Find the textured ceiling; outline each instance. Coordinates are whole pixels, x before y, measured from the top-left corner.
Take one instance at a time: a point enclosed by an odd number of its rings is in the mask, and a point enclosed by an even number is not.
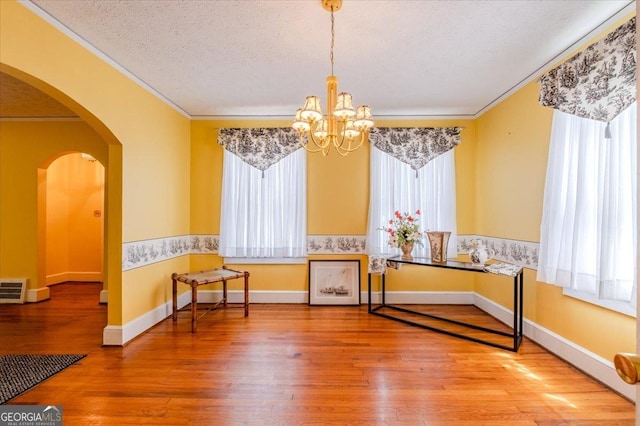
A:
[[[179,110],[192,117],[263,116],[290,117],[310,93],[326,98],[325,78],[331,74],[329,55],[330,33],[330,14],[323,9],[320,0],[257,0],[175,1],[33,0],[24,4],[120,68]],[[342,9],[335,13],[335,74],[339,79],[339,90],[351,92],[356,104],[369,104],[377,117],[476,116],[511,90],[540,73],[556,58],[612,18],[633,11],[634,1],[560,1],[493,0],[488,1],[345,0]]]
[[[0,73],[0,117],[41,118],[63,118],[76,117],[77,115],[59,102],[35,88],[27,84],[4,73]]]

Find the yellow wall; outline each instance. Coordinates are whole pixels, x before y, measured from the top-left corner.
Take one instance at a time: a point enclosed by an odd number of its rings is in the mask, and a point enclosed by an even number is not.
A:
[[[476,154],[476,232],[476,234],[530,241],[539,241],[539,230],[542,208],[542,200],[545,179],[552,110],[538,105],[539,85],[532,82],[481,116],[477,121],[478,144]]]
[[[101,272],[103,242],[102,242],[104,191],[104,167],[97,161],[93,162],[80,158],[81,154],[71,154],[72,163],[68,171],[70,179],[69,195],[69,251],[70,255],[69,262],[69,271],[83,273]]]
[[[45,184],[44,188],[46,192],[44,196],[46,213],[44,217],[46,245],[46,270],[47,284],[51,284],[51,277],[64,275],[69,271],[69,232],[68,227],[69,205],[69,177],[67,172],[69,160],[69,156],[62,156],[53,162],[45,171]]]

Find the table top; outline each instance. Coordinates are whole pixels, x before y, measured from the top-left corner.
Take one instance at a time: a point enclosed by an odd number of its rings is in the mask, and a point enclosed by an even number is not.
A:
[[[452,269],[489,273],[497,273],[492,271],[488,271],[484,268],[490,265],[475,264],[471,262],[467,262],[451,260],[447,260],[445,263],[433,262],[429,257],[415,257],[411,260],[403,260],[400,255],[386,259],[389,262],[393,262],[405,264],[409,264],[429,266]],[[516,267],[517,271],[509,271],[514,273],[505,274],[503,275],[514,276],[522,272],[522,267]]]
[[[431,258],[427,257],[415,257],[411,260],[402,259],[400,255],[388,258],[387,261],[401,263],[406,264],[410,264],[430,266],[454,269],[470,270],[473,271],[484,272],[484,265],[477,265],[470,262],[464,262],[460,261],[448,260],[442,263],[437,262],[433,262]]]
[[[174,280],[186,283],[196,282],[198,285],[216,282],[228,279],[240,278],[245,276],[246,272],[222,268],[223,269],[214,269],[192,273],[180,274],[173,274],[173,278]]]

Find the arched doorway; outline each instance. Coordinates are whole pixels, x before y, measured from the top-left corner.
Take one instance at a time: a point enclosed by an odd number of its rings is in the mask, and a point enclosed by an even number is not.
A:
[[[101,227],[103,240],[100,272],[105,291],[100,294],[101,302],[109,301],[107,324],[121,324],[122,240],[122,145],[102,122],[77,103],[47,84],[21,71],[0,64],[0,77],[10,76],[21,84],[31,95],[36,94],[39,100],[33,103],[36,109],[25,108],[32,104],[25,101],[30,96],[18,96],[20,103],[17,113],[25,116],[6,117],[7,108],[3,108],[4,116],[1,128],[0,147],[1,154],[0,192],[2,199],[0,206],[0,254],[0,275],[8,277],[26,277],[28,281],[26,301],[35,302],[48,298],[46,255],[46,237],[40,233],[47,231],[45,226],[38,226],[46,215],[46,203],[39,197],[46,196],[46,190],[40,190],[46,183],[46,172],[50,164],[59,157],[71,153],[90,153],[102,167],[103,185],[101,219],[105,225]],[[60,116],[48,116],[42,113],[42,106],[46,108],[52,107]],[[68,107],[61,111],[58,101],[62,99]],[[3,97],[2,102],[6,103],[9,98]],[[74,115],[68,116],[70,110]]]
[[[45,194],[39,194],[38,200],[46,204],[38,209],[44,212],[44,217],[39,218],[38,226],[44,226],[44,230],[38,233],[39,237],[44,237],[46,241],[38,243],[44,245],[45,282],[47,286],[68,282],[84,282],[103,283],[104,251],[104,198],[105,170],[102,164],[89,154],[76,152],[60,155],[44,170],[40,169],[39,173],[44,173],[45,180],[39,187],[39,191],[45,190]],[[100,296],[100,303],[107,303],[107,289],[103,286]]]

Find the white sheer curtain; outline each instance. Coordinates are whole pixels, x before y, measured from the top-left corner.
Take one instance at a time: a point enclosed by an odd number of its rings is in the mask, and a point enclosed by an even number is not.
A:
[[[636,175],[637,171],[636,140],[636,103],[610,122],[611,139],[605,139],[605,123],[570,115],[556,110],[554,114],[545,189],[537,280],[547,282],[589,294],[598,298],[630,302],[634,307],[636,287],[634,278],[636,259]]]
[[[227,257],[260,258],[293,258],[306,256],[306,150],[299,149],[265,170],[264,174],[225,149],[224,154],[220,239],[219,255]]]
[[[367,240],[367,254],[401,254],[400,249],[388,247],[388,234],[377,229],[387,226],[395,211],[413,213],[419,209],[422,213],[419,218],[422,231],[450,231],[451,235],[448,247],[447,257],[451,258],[457,256],[456,199],[455,166],[453,149],[435,158],[418,170],[418,174],[408,165],[372,146],[371,151],[370,184],[370,199]],[[430,257],[429,245],[425,235],[424,247],[415,246],[413,253],[414,257]]]

